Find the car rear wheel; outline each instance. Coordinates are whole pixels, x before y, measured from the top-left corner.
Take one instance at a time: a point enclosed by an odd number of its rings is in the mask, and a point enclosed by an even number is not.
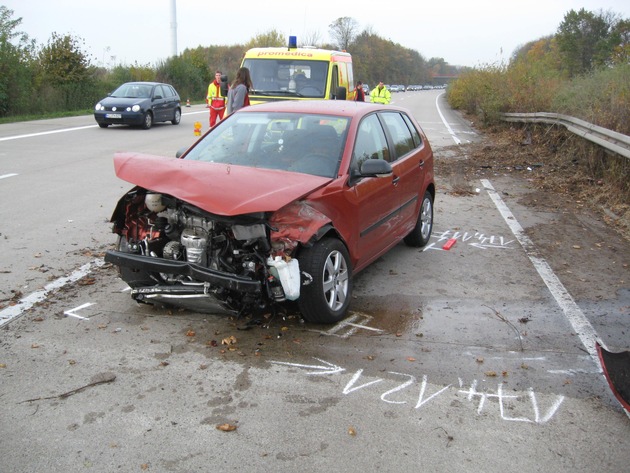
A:
[[[343,319],[346,315],[351,298],[352,288],[352,271],[348,252],[344,244],[336,238],[325,238],[315,243],[312,247],[303,249],[299,254],[300,269],[312,276],[312,282],[302,287],[298,303],[300,311],[305,319],[310,322],[327,324],[337,322]]]
[[[142,128],[145,129],[149,129],[152,127],[153,121],[153,116],[151,112],[148,111],[144,113]]]
[[[423,247],[428,243],[431,235],[433,223],[433,199],[430,192],[426,191],[424,195],[422,203],[416,224],[413,230],[404,238],[404,242],[409,246],[416,247]]]
[[[170,122],[174,125],[178,125],[180,123],[181,119],[181,110],[178,108],[176,108],[174,113],[174,117],[172,121]]]

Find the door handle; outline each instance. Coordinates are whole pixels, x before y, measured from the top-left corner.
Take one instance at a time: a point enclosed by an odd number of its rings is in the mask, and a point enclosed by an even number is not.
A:
[[[396,186],[397,186],[400,180],[400,177],[398,176],[394,176],[392,182],[393,185]]]

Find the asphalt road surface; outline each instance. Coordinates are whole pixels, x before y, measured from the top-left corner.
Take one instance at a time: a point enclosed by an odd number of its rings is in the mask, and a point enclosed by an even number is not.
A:
[[[249,329],[229,317],[134,304],[114,269],[102,263],[102,252],[116,241],[108,221],[119,197],[132,186],[115,178],[112,157],[116,150],[171,155],[194,141],[194,121],[207,128],[207,109],[195,106],[185,109],[181,125],[158,124],[148,131],[121,127],[99,128],[91,116],[0,125],[0,472],[73,472],[340,471],[625,472],[630,464],[630,422],[609,389],[594,351],[596,339],[615,351],[629,350],[630,285],[628,281],[629,245],[589,212],[573,212],[569,203],[530,188],[526,177],[500,174],[469,183],[472,193],[453,193],[454,181],[436,176],[438,190],[433,238],[424,250],[398,246],[357,276],[350,317],[335,326],[311,325],[289,315]],[[465,156],[467,143],[486,139],[467,122],[448,109],[441,90],[397,93],[392,102],[410,108],[427,133],[439,160]],[[443,248],[449,238],[457,241],[449,251]]]

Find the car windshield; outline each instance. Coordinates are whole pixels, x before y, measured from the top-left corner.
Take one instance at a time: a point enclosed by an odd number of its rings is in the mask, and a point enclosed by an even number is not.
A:
[[[331,178],[336,177],[344,146],[349,119],[345,117],[315,114],[284,113],[239,112],[220,123],[188,152],[184,159],[244,166],[297,172]]]
[[[274,95],[316,98],[323,98],[326,88],[326,78],[328,74],[328,63],[324,61],[300,59],[282,59],[274,60],[268,59],[246,59],[243,65],[249,69],[254,87],[252,95]]]
[[[150,98],[152,86],[144,84],[140,84],[128,83],[129,84],[124,84],[115,90],[111,95],[111,97],[124,98]]]

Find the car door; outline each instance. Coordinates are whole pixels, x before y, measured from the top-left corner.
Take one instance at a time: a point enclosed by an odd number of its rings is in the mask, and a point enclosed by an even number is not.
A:
[[[167,113],[168,113],[167,103],[167,99],[165,97],[165,92],[163,89],[162,85],[155,85],[153,93],[153,100],[152,107],[154,114],[154,121],[159,122],[164,121],[168,119]]]
[[[345,194],[345,199],[352,210],[354,223],[351,253],[356,256],[355,269],[359,270],[389,249],[393,244],[392,235],[399,221],[399,199],[397,190],[398,184],[394,175],[383,177],[363,177],[356,179],[351,178],[350,184]],[[358,127],[351,164],[351,174],[359,171],[362,163],[369,159],[382,159],[390,162],[390,152],[383,127],[376,113],[365,117]]]
[[[171,120],[174,116],[175,110],[179,104],[179,100],[174,88],[169,85],[162,85],[165,95],[164,94],[165,102],[165,120]]]
[[[392,152],[392,166],[394,178],[398,180],[399,220],[394,230],[395,238],[400,239],[407,235],[415,225],[422,199],[424,176],[424,149],[420,136],[409,118],[402,112],[393,111],[389,112],[381,112],[379,116],[383,124]]]

